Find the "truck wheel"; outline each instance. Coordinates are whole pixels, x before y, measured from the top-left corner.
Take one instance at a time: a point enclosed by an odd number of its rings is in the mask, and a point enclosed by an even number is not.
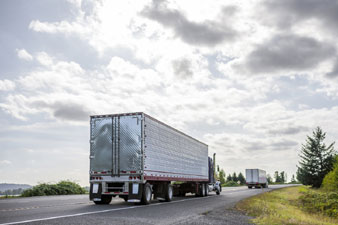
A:
[[[101,201],[94,201],[94,203],[98,205],[109,204],[111,202],[112,198],[112,196],[108,196],[102,195],[101,197]]]
[[[198,184],[197,182],[196,187],[198,189],[196,193],[195,192],[195,197],[202,197],[202,186],[203,188],[202,184]]]
[[[205,197],[206,192],[205,187],[205,185],[203,184],[201,184],[201,197]]]
[[[208,196],[209,194],[209,185],[207,184],[204,185],[205,189],[205,196]]]
[[[118,196],[121,198],[126,202],[128,201],[128,196],[126,195],[122,195],[124,196]]]
[[[198,192],[194,195],[197,197],[204,197],[205,195],[205,191],[204,184],[197,184],[198,186]]]
[[[142,204],[147,205],[150,203],[152,195],[152,192],[151,187],[149,183],[146,183],[143,188],[142,196],[141,201]]]
[[[165,197],[165,201],[168,202],[172,201],[173,195],[173,188],[171,184],[168,184],[166,187]]]

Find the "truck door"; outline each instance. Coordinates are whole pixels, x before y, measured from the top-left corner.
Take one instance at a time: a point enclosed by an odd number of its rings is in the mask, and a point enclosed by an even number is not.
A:
[[[142,154],[142,125],[143,121],[141,115],[132,115],[120,117],[119,123],[120,131],[120,148],[119,152],[120,162],[120,171],[125,171],[129,172],[132,171],[139,172],[142,168],[143,157]]]
[[[90,132],[90,168],[91,172],[106,172],[110,173],[112,166],[112,130],[113,132],[112,125],[112,117],[92,117],[90,124],[91,127]]]

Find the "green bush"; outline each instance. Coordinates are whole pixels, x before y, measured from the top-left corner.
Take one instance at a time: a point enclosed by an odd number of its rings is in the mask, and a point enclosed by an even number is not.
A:
[[[236,182],[232,181],[229,181],[225,182],[223,185],[222,183],[222,187],[228,187],[241,186]]]
[[[334,166],[333,170],[326,175],[323,180],[322,186],[321,186],[324,190],[329,191],[337,191],[338,189],[338,156],[336,156],[335,159]]]
[[[52,184],[42,183],[38,185],[37,185],[30,189],[26,189],[21,195],[23,197],[40,196],[55,195],[59,195],[80,194],[85,194],[86,190],[76,183],[69,181],[61,181],[56,184]]]
[[[302,195],[299,197],[300,203],[302,208],[309,212],[313,213],[320,212],[326,215],[331,217],[338,218],[338,193],[336,192],[325,192],[317,190],[303,189],[301,192]]]

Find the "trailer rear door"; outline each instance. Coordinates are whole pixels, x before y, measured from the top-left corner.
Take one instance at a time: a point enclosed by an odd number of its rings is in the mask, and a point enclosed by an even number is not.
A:
[[[91,117],[90,154],[90,170],[93,172],[107,172],[114,176],[119,176],[124,173],[132,171],[140,171],[142,168],[143,157],[142,156],[142,115],[117,115],[119,116]]]
[[[91,125],[90,144],[90,168],[91,172],[107,172],[112,170],[112,161],[113,163],[112,152],[113,147],[112,140],[112,134],[113,128],[112,117],[103,117],[101,118],[91,118],[90,127]]]

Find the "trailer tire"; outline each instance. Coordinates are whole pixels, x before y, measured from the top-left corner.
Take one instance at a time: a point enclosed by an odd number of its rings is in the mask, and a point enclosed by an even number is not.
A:
[[[204,184],[205,190],[205,196],[208,196],[209,194],[209,185],[208,184]]]
[[[94,201],[95,204],[100,205],[105,205],[110,204],[111,200],[112,200],[112,196],[102,195],[101,197],[101,201]]]
[[[152,192],[151,187],[149,183],[146,183],[143,188],[141,200],[141,204],[148,205],[150,203],[152,196]]]
[[[196,193],[195,194],[196,197],[204,197],[205,192],[204,185],[205,184],[196,184],[198,189]]]
[[[206,195],[205,184],[201,184],[201,197],[205,197]]]
[[[118,196],[121,198],[126,202],[128,201],[128,196],[126,195],[122,195],[124,196]]]
[[[166,185],[165,196],[165,201],[168,202],[172,201],[173,195],[173,188],[171,184],[167,184],[169,185]]]

